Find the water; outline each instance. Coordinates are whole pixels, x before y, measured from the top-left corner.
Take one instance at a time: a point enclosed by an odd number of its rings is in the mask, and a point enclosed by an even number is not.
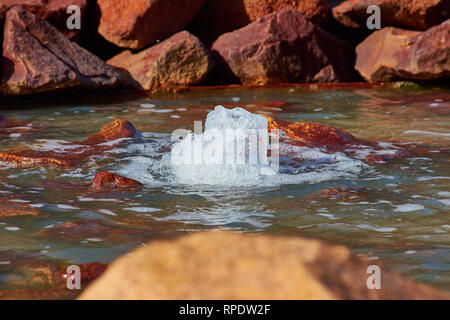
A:
[[[219,90],[196,90],[149,97],[124,97],[94,98],[71,103],[26,102],[19,107],[4,102],[0,113],[8,118],[47,125],[30,135],[14,134],[0,140],[0,150],[32,148],[38,150],[64,148],[64,141],[80,141],[116,118],[126,118],[143,134],[136,140],[126,139],[118,146],[102,155],[92,157],[75,169],[0,167],[0,199],[14,199],[18,205],[36,209],[41,215],[0,217],[0,289],[21,287],[16,276],[10,276],[26,258],[73,264],[96,261],[106,263],[150,240],[170,238],[189,232],[219,227],[246,232],[299,235],[321,239],[329,243],[347,245],[355,254],[364,254],[413,279],[450,291],[450,171],[449,167],[450,127],[450,90],[440,89],[391,89],[282,87],[253,89],[232,88]],[[314,121],[334,126],[347,131],[359,138],[379,142],[388,150],[395,151],[392,142],[425,146],[432,150],[426,155],[416,155],[378,165],[369,165],[363,160],[364,154],[327,153],[319,148],[297,147],[281,144],[281,154],[298,154],[302,161],[294,162],[284,158],[276,175],[261,175],[248,166],[243,170],[222,172],[219,167],[198,167],[176,171],[169,160],[172,147],[171,134],[176,129],[194,130],[194,121],[205,121],[208,114],[219,104],[229,107],[241,107],[255,114],[261,112],[289,121]],[[145,186],[139,191],[94,191],[84,186],[99,170],[107,170],[141,181]],[[333,187],[348,191],[334,197],[326,196],[322,190]],[[38,286],[29,280],[25,287]]]

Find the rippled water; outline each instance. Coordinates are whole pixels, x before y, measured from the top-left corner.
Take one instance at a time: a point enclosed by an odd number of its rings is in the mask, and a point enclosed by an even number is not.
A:
[[[14,135],[0,141],[0,151],[15,148],[53,149],[62,147],[62,142],[80,140],[95,132],[115,118],[126,118],[143,134],[138,140],[125,140],[117,147],[101,156],[93,156],[76,169],[36,168],[14,168],[0,164],[0,198],[13,199],[39,210],[43,215],[0,218],[0,288],[13,288],[18,285],[10,275],[15,265],[14,256],[42,258],[65,263],[108,262],[151,239],[170,238],[187,232],[218,227],[244,231],[307,236],[350,247],[355,253],[367,255],[410,277],[450,291],[450,166],[450,90],[438,89],[416,90],[402,89],[327,88],[285,87],[281,88],[196,90],[145,98],[108,98],[108,102],[90,101],[47,105],[44,101],[16,106],[3,102],[0,113],[9,118],[48,125],[31,135]],[[368,165],[356,156],[323,153],[319,150],[294,149],[310,159],[300,167],[284,166],[284,176],[265,183],[242,185],[228,184],[187,184],[172,176],[165,160],[171,149],[171,132],[178,128],[193,129],[194,120],[204,121],[208,113],[219,103],[229,107],[240,106],[254,113],[263,112],[289,121],[312,121],[328,124],[345,130],[362,139],[383,142],[386,147],[392,142],[418,144],[432,148],[428,156],[412,156],[378,165]],[[80,183],[91,181],[97,171],[106,170],[136,179],[145,184],[141,191],[94,192]],[[320,191],[330,187],[351,188],[351,192],[342,197],[327,197]],[[61,228],[66,222],[75,222],[68,228]]]

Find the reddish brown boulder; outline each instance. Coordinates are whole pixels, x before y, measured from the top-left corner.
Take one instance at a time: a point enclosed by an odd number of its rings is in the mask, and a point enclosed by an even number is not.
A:
[[[98,0],[98,5],[100,9],[101,13],[100,23],[98,31],[105,39],[121,47],[135,49],[139,49],[147,46],[159,40],[165,39],[188,25],[198,12],[206,0],[187,0],[183,1],[175,0],[135,0],[131,1],[125,0]]]
[[[22,167],[39,166],[74,167],[90,156],[100,154],[114,147],[119,142],[121,138],[130,138],[136,136],[138,132],[131,123],[123,119],[118,119],[103,127],[101,131],[94,134],[80,142],[75,141],[61,146],[61,150],[55,151],[51,150],[47,151],[38,151],[30,149],[22,150],[18,152],[6,153],[0,152],[0,161]],[[68,149],[64,149],[64,146],[68,146]],[[108,144],[105,142],[113,142]]]
[[[19,7],[14,7],[8,11],[4,28],[2,84],[1,91],[7,94],[23,94],[75,87],[95,88],[116,86],[125,83],[125,77],[121,72],[106,64],[100,59],[66,38],[51,25],[37,16]]]
[[[67,27],[67,20],[70,16],[67,12],[67,8],[71,5],[79,6],[81,15],[79,19],[83,20],[87,5],[87,0],[0,0],[0,23],[2,23],[7,11],[14,6],[19,6],[35,14],[51,23],[54,26],[63,34],[70,39],[74,39],[78,36],[80,31],[75,29],[70,31]]]
[[[138,87],[146,90],[150,90],[170,88],[178,86],[190,86],[199,84],[205,81],[213,67],[213,61],[208,51],[196,37],[185,31],[182,31],[163,41],[141,52],[134,54],[127,50],[112,58],[107,63],[115,67],[127,70],[136,82]]]
[[[135,136],[139,132],[135,128],[132,123],[124,119],[117,119],[103,127],[100,131],[90,136],[81,142],[82,144],[87,145],[94,145],[103,143],[123,138],[130,138]]]
[[[356,62],[355,67],[364,78],[370,82],[402,80],[435,80],[448,78],[450,75],[450,18],[449,20],[424,32],[410,31],[391,27],[385,28],[375,32],[360,44],[356,47]]]
[[[44,127],[43,125],[34,123],[27,123],[19,120],[11,119],[7,118],[0,114],[0,138],[12,137],[16,138],[25,135],[29,135]]]
[[[243,84],[256,85],[279,83],[306,82],[323,82],[350,81],[356,78],[353,68],[353,55],[352,48],[345,42],[336,38],[307,20],[301,13],[291,8],[262,17],[243,28],[220,36],[214,43],[212,47],[213,52],[219,55],[227,65],[231,71]]]
[[[381,27],[392,26],[415,30],[425,30],[444,21],[450,17],[450,2],[447,0],[358,0],[348,0],[333,8],[333,17],[344,26],[351,28],[366,28],[366,23],[368,18],[371,14],[366,13],[369,5],[378,5],[380,8]]]
[[[123,177],[117,174],[112,173],[105,171],[99,171],[95,176],[92,181],[92,187],[97,189],[110,188],[122,188],[137,187],[143,185],[135,180],[129,178]]]
[[[347,247],[328,245],[320,241],[297,237],[239,234],[221,231],[219,232],[199,232],[170,241],[154,241],[145,246],[141,247],[111,263],[105,273],[82,292],[80,299],[243,299],[449,299],[448,294],[420,283],[413,282],[387,269],[378,261],[376,265],[380,267],[382,273],[380,290],[369,290],[367,285],[370,274],[366,272],[373,261],[353,255]]]
[[[243,27],[263,16],[289,8],[296,9],[315,24],[324,25],[327,21],[330,15],[330,11],[325,0],[225,0],[209,0],[203,7],[193,22],[191,27],[194,33],[199,36],[201,40],[208,44],[212,43],[217,37],[223,34]]]

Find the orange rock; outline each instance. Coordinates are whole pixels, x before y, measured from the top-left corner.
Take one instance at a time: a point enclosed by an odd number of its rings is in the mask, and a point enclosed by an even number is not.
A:
[[[98,31],[105,39],[119,46],[134,49],[139,49],[147,46],[157,41],[168,37],[185,27],[195,16],[206,0],[191,0],[187,1],[171,0],[117,0],[113,1],[107,0],[98,0],[98,6],[101,13],[100,23]]]
[[[103,127],[100,132],[94,134],[89,137],[81,142],[82,144],[87,145],[94,145],[104,143],[110,141],[116,140],[122,138],[127,138],[134,137],[138,131],[134,128],[133,124],[126,120],[122,119],[118,119]]]
[[[327,125],[310,122],[292,122],[276,119],[265,114],[260,114],[268,119],[268,127],[269,131],[276,129],[283,131],[290,139],[294,140],[306,145],[323,146],[333,149],[342,146],[352,144],[360,144],[359,140],[350,134],[342,130]]]
[[[243,27],[265,15],[283,10],[289,8],[296,9],[315,24],[324,25],[330,16],[330,10],[327,5],[326,0],[225,0],[209,0],[202,8],[192,24],[192,28],[195,34],[198,34],[202,41],[207,43],[211,43],[220,35],[237,29]]]
[[[39,124],[28,123],[18,120],[13,119],[9,119],[0,114],[0,137],[8,137],[12,134],[16,134],[25,135],[33,133],[37,131],[38,129],[44,127]]]
[[[137,187],[142,185],[141,183],[135,180],[129,178],[123,177],[117,174],[112,173],[105,171],[99,171],[93,179],[92,183],[92,187],[100,189],[103,188],[118,188],[133,187]]]
[[[18,166],[44,166],[67,167],[73,167],[77,165],[88,157],[93,155],[97,155],[111,149],[113,145],[102,145],[100,144],[124,138],[134,137],[138,132],[131,123],[123,119],[117,119],[107,126],[103,127],[101,131],[92,135],[81,142],[72,142],[67,145],[75,145],[79,146],[68,151],[62,152],[52,151],[44,151],[26,150],[15,153],[0,153],[0,160]]]
[[[163,89],[170,89],[179,86],[192,86],[202,83],[206,81],[213,68],[214,62],[209,52],[203,45],[198,38],[186,31],[182,31],[161,42],[138,53],[134,54],[129,50],[124,51],[107,61],[108,65],[127,70],[136,83],[138,89],[150,90]]]
[[[32,206],[31,208],[27,203],[23,202],[18,202],[12,201],[9,199],[0,199],[0,218],[14,216],[32,215],[34,216],[44,214]]]

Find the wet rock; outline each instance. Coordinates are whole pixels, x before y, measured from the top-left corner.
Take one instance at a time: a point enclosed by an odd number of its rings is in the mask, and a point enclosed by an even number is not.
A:
[[[65,289],[60,289],[56,290],[52,289],[13,289],[9,290],[0,290],[0,300],[54,300],[73,299],[77,297],[77,292],[72,291]]]
[[[43,215],[44,213],[35,208],[30,206],[29,203],[18,201],[12,201],[15,199],[0,199],[0,218],[16,216],[32,215],[31,216]],[[14,200],[20,200],[19,198]]]
[[[86,139],[81,142],[81,144],[88,145],[95,145],[104,143],[112,141],[123,138],[131,138],[137,136],[138,132],[134,127],[132,123],[124,119],[116,119],[111,123],[103,127],[99,132],[94,134],[90,136]]]
[[[381,289],[372,291],[367,288],[367,266],[373,263],[353,256],[346,247],[328,245],[316,240],[309,240],[298,237],[281,237],[258,235],[235,234],[227,232],[208,232],[189,235],[174,241],[158,241],[152,242],[113,262],[103,276],[96,280],[81,294],[80,299],[422,299],[447,299],[448,295],[425,285],[412,282],[383,268],[381,264],[383,278]]]
[[[196,15],[206,0],[190,0],[186,1],[170,0],[135,0],[131,2],[126,0],[118,0],[114,1],[106,0],[98,0],[98,5],[100,9],[101,13],[100,23],[98,31],[105,39],[121,47],[135,49],[139,49],[166,38],[185,27]]]
[[[244,84],[253,85],[261,85],[279,83],[304,82],[325,82],[350,81],[358,78],[353,68],[353,52],[351,47],[345,42],[336,38],[327,32],[311,23],[298,11],[291,9],[287,9],[263,17],[243,28],[220,36],[214,43],[212,47],[213,52],[222,60],[222,73],[230,72]]]
[[[14,119],[9,119],[0,114],[0,138],[5,138],[9,137],[12,138],[17,138],[21,136],[28,135],[34,133],[39,130],[44,128],[45,126],[41,124],[31,123],[26,123],[26,122]]]
[[[450,17],[450,3],[446,0],[432,0],[422,1],[400,0],[347,0],[332,9],[333,17],[343,25],[349,28],[366,28],[367,19],[371,15],[366,12],[369,5],[378,5],[380,8],[381,27],[392,26],[414,30],[425,30],[444,21]]]
[[[268,128],[269,132],[273,130],[279,130],[284,132],[284,134],[292,140],[304,145],[322,147],[326,147],[332,150],[350,145],[359,145],[361,142],[351,134],[346,132],[343,130],[323,124],[310,122],[291,122],[273,118],[265,114],[260,114],[267,118],[268,122]]]
[[[79,219],[81,220],[68,221],[60,225],[45,229],[40,230],[36,236],[54,239],[62,239],[65,241],[89,241],[90,238],[93,242],[97,241],[120,242],[128,242],[134,240],[137,236],[142,234],[147,231],[142,227],[128,228],[113,224],[91,219]]]
[[[353,189],[347,186],[336,186],[334,187],[327,188],[320,191],[320,198],[325,198],[330,200],[351,201],[361,201],[367,199],[367,193],[363,190]]]
[[[92,187],[96,189],[111,188],[133,188],[141,186],[142,184],[135,180],[129,178],[123,177],[117,174],[112,173],[105,171],[100,171],[94,176],[92,183]]]
[[[372,82],[383,81],[406,80],[436,80],[450,78],[450,20],[449,20],[424,32],[408,31],[391,27],[385,28],[375,32],[360,44],[356,47],[356,62],[355,67],[366,80]]]
[[[112,87],[125,84],[127,77],[119,71],[108,65],[98,58],[65,37],[52,25],[33,14],[19,7],[14,7],[7,12],[4,30],[2,80],[0,91],[7,94],[26,94],[68,88],[79,87],[92,89]]]
[[[112,58],[107,63],[115,67],[127,70],[135,81],[138,88],[147,90],[164,89],[180,86],[190,86],[200,84],[206,81],[213,67],[213,61],[208,51],[196,37],[185,31],[181,31],[168,39],[141,52],[134,54],[127,50]]]
[[[221,35],[223,34],[243,27],[263,16],[289,8],[297,10],[314,23],[320,25],[324,25],[327,21],[330,15],[330,11],[328,8],[325,0],[296,0],[292,1],[284,0],[229,0],[225,1],[219,0],[209,0],[202,8],[198,15],[193,22],[191,28],[194,33],[199,36],[202,41],[209,45]]]
[[[6,15],[6,12],[14,6],[19,6],[35,14],[49,22],[68,38],[72,40],[77,38],[79,34],[79,30],[75,29],[70,31],[67,27],[67,20],[70,16],[67,12],[67,8],[71,5],[79,6],[81,15],[81,21],[83,21],[87,5],[87,0],[4,0],[0,2],[0,23],[2,23]]]
[[[0,161],[21,167],[38,166],[73,167],[77,165],[92,155],[98,155],[113,148],[120,143],[122,138],[131,138],[137,136],[139,133],[129,121],[122,119],[118,119],[104,127],[98,132],[80,142],[75,141],[61,146],[61,149],[55,150],[47,150],[41,151],[30,149],[8,153],[0,152]]]

